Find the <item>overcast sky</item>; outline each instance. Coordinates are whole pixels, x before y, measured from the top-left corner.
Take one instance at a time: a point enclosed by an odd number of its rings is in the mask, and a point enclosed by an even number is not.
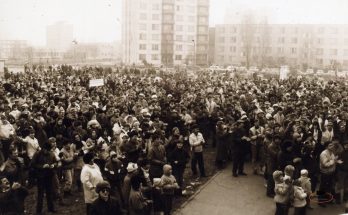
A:
[[[34,45],[45,45],[45,30],[47,25],[52,24],[58,21],[67,21],[74,25],[74,33],[76,40],[84,42],[109,42],[121,39],[121,4],[122,0],[0,0],[0,39],[23,39]],[[221,24],[225,22],[235,22],[239,14],[246,10],[252,10],[258,14],[267,14],[271,23],[296,23],[319,24],[323,23],[328,24],[348,24],[348,0],[210,0],[210,25]]]

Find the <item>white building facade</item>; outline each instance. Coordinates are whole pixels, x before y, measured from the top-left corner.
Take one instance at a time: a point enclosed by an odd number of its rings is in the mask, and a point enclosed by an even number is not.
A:
[[[126,64],[140,64],[144,62],[150,63],[156,65],[168,65],[191,64],[206,65],[208,58],[209,30],[208,26],[209,22],[209,0],[153,0],[149,1],[145,0],[124,0],[122,13],[122,50],[123,62]]]

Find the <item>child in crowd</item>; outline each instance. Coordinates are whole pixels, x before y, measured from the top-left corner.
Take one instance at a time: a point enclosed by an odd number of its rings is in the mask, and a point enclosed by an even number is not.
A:
[[[294,214],[295,215],[305,215],[306,213],[306,199],[307,195],[304,190],[301,186],[301,182],[300,180],[296,180],[293,182],[294,198],[294,203],[293,205],[295,209]]]
[[[175,178],[172,174],[172,168],[171,166],[166,164],[163,168],[163,174],[161,178],[161,184],[163,191],[164,212],[165,215],[170,215],[172,208],[172,203],[175,190],[180,188]]]
[[[301,172],[301,178],[300,176],[299,180],[301,184],[301,186],[304,190],[304,191],[307,195],[306,202],[307,200],[307,208],[310,208],[311,210],[310,201],[310,197],[312,193],[311,186],[312,186],[311,183],[310,178],[308,176],[308,171],[306,169],[302,169]]]

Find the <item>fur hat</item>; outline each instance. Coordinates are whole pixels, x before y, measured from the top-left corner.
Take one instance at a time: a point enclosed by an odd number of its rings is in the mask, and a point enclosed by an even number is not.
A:
[[[99,182],[96,186],[96,191],[98,194],[101,190],[106,189],[110,190],[111,188],[111,187],[108,181],[101,181],[103,182]]]

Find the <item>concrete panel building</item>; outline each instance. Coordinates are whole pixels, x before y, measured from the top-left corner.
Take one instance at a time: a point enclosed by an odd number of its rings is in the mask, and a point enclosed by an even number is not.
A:
[[[341,69],[348,69],[348,25],[321,25],[269,24],[252,24],[248,27],[242,24],[233,24],[231,25],[216,25],[215,30],[215,45],[214,59],[214,63],[220,65],[235,65],[264,66],[273,66],[288,65],[299,68],[316,68],[329,69],[336,66]],[[251,40],[245,41],[245,35],[249,35]],[[246,58],[249,54],[249,59]]]
[[[157,65],[165,65],[170,66],[182,64],[189,64],[206,65],[208,58],[209,34],[209,0],[154,0],[150,1],[142,0],[124,0],[122,14],[122,47],[123,62],[127,64],[138,64],[145,62]]]
[[[49,49],[61,52],[66,51],[69,49],[72,43],[73,39],[73,25],[69,24],[65,22],[57,22],[57,23],[47,26],[46,31],[46,47]]]

